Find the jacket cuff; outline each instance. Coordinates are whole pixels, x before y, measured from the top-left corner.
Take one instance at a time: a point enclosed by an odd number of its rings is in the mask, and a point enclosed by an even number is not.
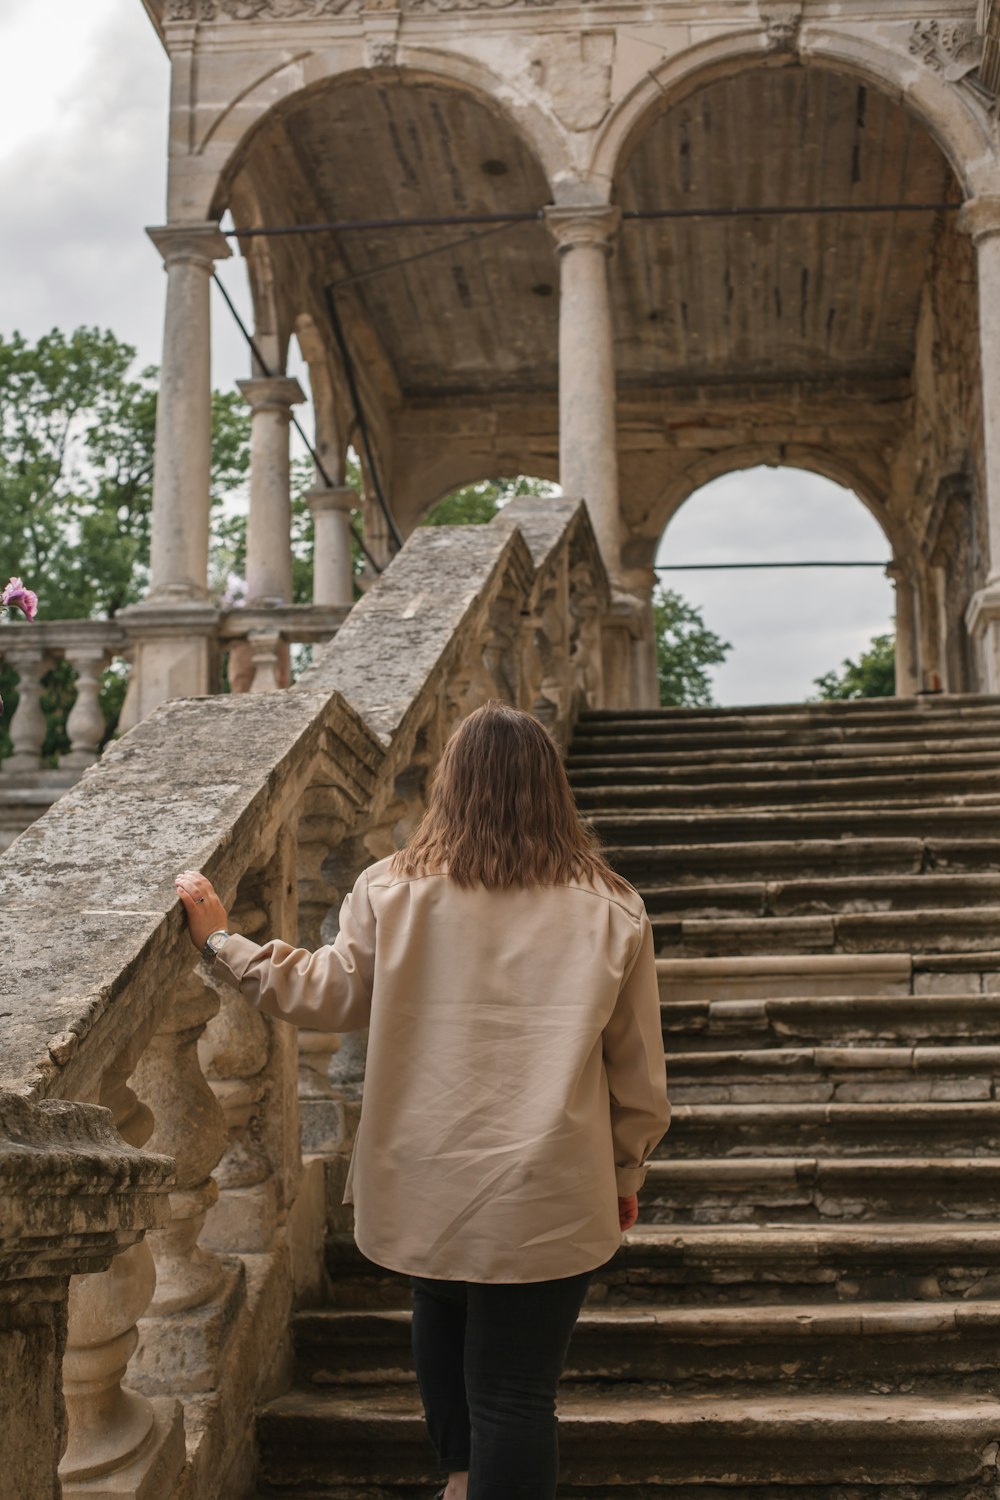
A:
[[[647,1170],[646,1166],[635,1168],[615,1167],[617,1197],[623,1198],[631,1197],[639,1192],[644,1183]]]
[[[210,969],[213,974],[238,988],[250,963],[261,951],[261,946],[241,934],[232,934],[225,943],[213,961]]]

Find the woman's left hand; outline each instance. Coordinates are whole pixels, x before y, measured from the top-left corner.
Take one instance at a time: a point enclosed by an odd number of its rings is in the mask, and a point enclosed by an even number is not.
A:
[[[175,888],[184,908],[188,920],[189,934],[195,947],[200,950],[211,933],[228,927],[228,915],[211,882],[197,871],[188,870],[180,873],[175,879]]]

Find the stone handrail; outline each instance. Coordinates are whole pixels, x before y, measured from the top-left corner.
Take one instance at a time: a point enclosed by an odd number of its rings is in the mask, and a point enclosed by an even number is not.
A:
[[[290,691],[169,702],[128,734],[10,848],[3,879],[0,1058],[0,1387],[15,1394],[1,1410],[0,1500],[50,1500],[61,1431],[58,1369],[68,1315],[63,1377],[69,1441],[60,1468],[63,1495],[89,1495],[102,1474],[116,1495],[204,1497],[252,1492],[252,1444],[247,1441],[255,1403],[285,1379],[292,1300],[321,1286],[326,1179],[343,1175],[360,1084],[364,1044],[354,1037],[334,1061],[338,1039],[271,1023],[231,991],[220,992],[191,950],[172,885],[178,868],[203,868],[229,906],[233,928],[255,936],[278,932],[312,946],[333,936],[340,900],[363,866],[397,847],[419,816],[442,744],[459,718],[492,695],[534,710],[565,743],[579,707],[605,702],[604,659],[614,660],[620,628],[584,508],[565,501],[516,501],[490,526],[419,530]],[[52,1421],[27,1420],[43,1391]],[[33,1454],[17,1467],[26,1440]]]

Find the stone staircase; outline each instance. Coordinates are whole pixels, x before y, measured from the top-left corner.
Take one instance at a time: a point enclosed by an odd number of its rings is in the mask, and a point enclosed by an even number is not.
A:
[[[1000,698],[949,698],[738,710],[591,713],[580,723],[568,761],[576,792],[618,868],[642,890],[657,933],[673,1121],[648,1175],[640,1225],[596,1281],[573,1342],[561,1403],[564,1496],[576,1500],[987,1500],[1000,1498],[1000,1096]],[[358,1500],[425,1500],[435,1489],[409,1359],[406,1285],[361,1260],[348,1238],[331,1237],[329,1304],[296,1314],[297,1384],[258,1415],[262,1495]]]

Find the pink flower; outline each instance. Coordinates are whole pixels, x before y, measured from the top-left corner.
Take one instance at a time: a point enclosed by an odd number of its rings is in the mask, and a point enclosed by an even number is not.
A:
[[[12,577],[0,596],[0,605],[20,609],[28,621],[33,620],[36,614],[38,601],[35,593],[24,586],[19,578]]]

